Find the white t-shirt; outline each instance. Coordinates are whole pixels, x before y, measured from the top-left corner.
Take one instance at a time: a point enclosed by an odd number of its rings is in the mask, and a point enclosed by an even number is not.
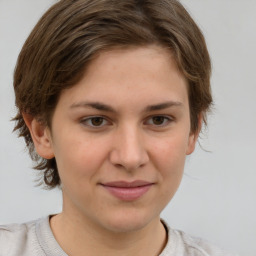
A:
[[[13,224],[5,226],[0,226],[0,256],[68,256],[59,245],[55,239],[49,224],[49,215],[48,217],[27,223],[23,224]],[[168,241],[166,246],[159,256],[235,256],[235,254],[228,253],[216,247],[201,239],[190,236],[181,231],[171,229],[165,222],[164,223],[168,232]]]

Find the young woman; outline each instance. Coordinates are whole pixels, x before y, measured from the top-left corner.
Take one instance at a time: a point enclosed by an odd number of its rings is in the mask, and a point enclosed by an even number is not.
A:
[[[212,102],[210,87],[210,60],[203,36],[198,27],[180,3],[174,0],[61,0],[48,10],[40,20],[25,43],[18,59],[14,77],[14,86],[18,111],[15,118],[16,124],[15,128],[25,140],[32,159],[37,162],[36,169],[42,171],[42,182],[51,189],[59,185],[63,194],[63,211],[59,214],[25,224],[4,226],[0,227],[0,255],[39,256],[43,255],[60,256],[109,255],[140,256],[231,255],[201,240],[170,228],[160,217],[161,212],[173,197],[179,186],[183,173],[186,156],[193,152],[200,131]]]

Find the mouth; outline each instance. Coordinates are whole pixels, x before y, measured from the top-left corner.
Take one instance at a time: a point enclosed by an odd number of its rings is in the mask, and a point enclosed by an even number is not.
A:
[[[119,199],[123,201],[133,201],[138,199],[142,197],[154,184],[155,183],[139,180],[137,180],[132,182],[120,181],[109,182],[102,184],[101,184],[110,194]]]

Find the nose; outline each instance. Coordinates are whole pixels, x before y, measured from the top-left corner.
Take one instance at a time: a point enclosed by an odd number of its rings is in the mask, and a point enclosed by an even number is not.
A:
[[[125,128],[119,129],[114,135],[113,141],[113,145],[112,149],[110,153],[110,159],[111,163],[117,167],[122,168],[128,171],[132,171],[137,169],[147,164],[149,157],[143,141],[142,134],[138,127],[133,127],[129,126]]]

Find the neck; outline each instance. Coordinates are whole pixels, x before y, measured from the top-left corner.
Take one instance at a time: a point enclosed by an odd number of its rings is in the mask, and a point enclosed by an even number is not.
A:
[[[113,256],[118,255],[128,256],[141,255],[155,256],[160,254],[166,243],[166,232],[164,227],[159,218],[156,218],[142,228],[138,230],[126,232],[114,232],[100,227],[91,221],[89,221],[73,213],[69,214],[64,211],[62,213],[51,218],[50,224],[56,239],[59,244],[68,255],[73,256],[81,256],[86,254],[91,256],[102,255],[108,256],[109,255]]]

